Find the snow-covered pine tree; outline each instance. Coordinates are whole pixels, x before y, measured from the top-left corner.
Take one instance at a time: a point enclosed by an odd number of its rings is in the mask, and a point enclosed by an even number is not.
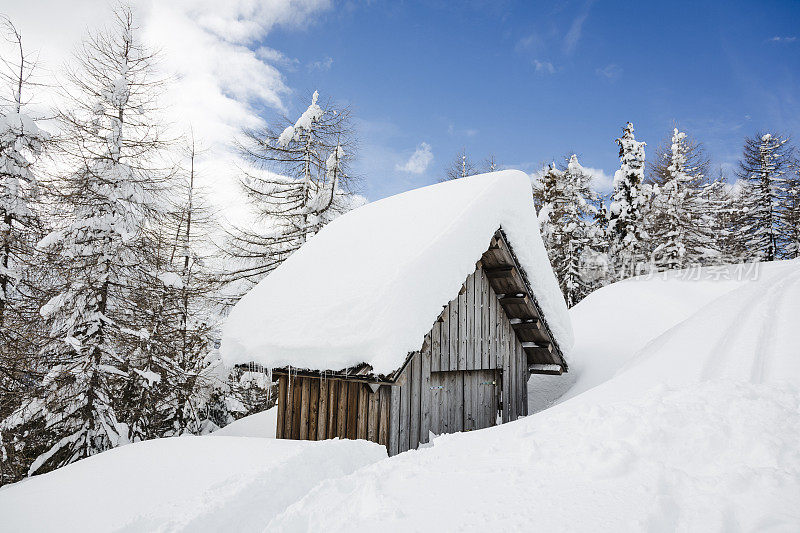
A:
[[[609,253],[618,279],[641,273],[647,269],[648,253],[648,236],[646,230],[646,218],[650,195],[650,187],[644,183],[645,149],[646,143],[635,140],[633,123],[628,122],[623,129],[623,135],[615,141],[619,145],[620,169],[616,171],[614,178],[614,188],[608,213]]]
[[[658,270],[680,268],[684,265],[706,263],[712,260],[714,235],[709,225],[702,222],[709,213],[704,191],[707,184],[708,160],[701,145],[693,141],[684,133],[675,128],[668,141],[659,146],[648,180],[653,192],[648,223],[648,231],[653,247],[651,254],[653,265]]]
[[[783,239],[784,239],[784,258],[795,258],[800,257],[800,166],[796,160],[791,173],[787,179],[786,198]]]
[[[705,211],[702,215],[700,222],[713,237],[710,246],[714,252],[710,264],[735,264],[743,261],[745,251],[741,247],[736,237],[737,228],[741,227],[743,215],[739,202],[741,191],[737,192],[737,188],[731,185],[726,178],[724,172],[720,169],[717,178],[703,186],[700,196]]]
[[[541,232],[544,244],[552,261],[556,253],[555,235],[556,225],[562,214],[559,210],[562,204],[558,201],[560,195],[559,188],[563,179],[563,171],[557,168],[555,161],[542,168],[532,184],[534,203],[536,208]]]
[[[788,138],[768,133],[758,133],[753,137],[746,137],[737,175],[746,187],[746,192],[743,196],[744,223],[738,231],[738,238],[748,252],[748,259],[758,261],[770,261],[788,256],[786,247],[789,230],[787,223],[787,173],[791,170],[793,150],[788,143]]]
[[[39,128],[26,106],[30,81],[35,65],[23,47],[22,36],[10,20],[0,15],[0,34],[9,41],[13,52],[7,57],[0,57],[0,422],[20,405],[27,395],[28,381],[38,372],[37,358],[41,332],[38,308],[42,292],[35,279],[43,273],[34,266],[38,264],[34,245],[42,236],[43,224],[35,205],[38,201],[39,188],[34,165],[51,137]],[[14,481],[24,474],[25,466],[18,447],[24,445],[0,427],[0,485]]]
[[[574,305],[589,293],[597,280],[593,275],[586,276],[587,257],[599,252],[592,247],[597,240],[597,232],[602,230],[596,225],[597,205],[600,196],[591,188],[591,177],[578,162],[577,154],[569,156],[563,169],[558,169],[553,162],[534,186],[534,195],[539,214],[540,227],[550,259],[568,306]]]
[[[348,108],[337,107],[330,101],[320,106],[318,92],[314,92],[310,105],[295,122],[283,119],[284,124],[258,131],[246,131],[244,140],[240,145],[240,153],[250,166],[240,180],[256,221],[256,227],[236,227],[232,229],[224,252],[235,266],[226,276],[228,282],[245,282],[238,292],[244,292],[275,268],[325,224],[354,206],[354,187],[357,181],[349,168],[355,155],[356,142]]]
[[[10,416],[17,426],[38,426],[50,440],[50,446],[34,459],[29,469],[30,474],[55,468],[130,441],[130,428],[120,415],[130,416],[131,404],[142,396],[131,392],[132,381],[148,386],[161,377],[144,354],[134,352],[149,336],[148,326],[152,322],[141,302],[152,299],[157,273],[151,264],[149,226],[157,227],[159,212],[156,202],[164,174],[158,166],[164,143],[160,136],[156,102],[161,82],[153,77],[153,55],[139,43],[130,9],[122,7],[116,11],[114,28],[89,35],[77,53],[74,64],[67,69],[63,92],[68,105],[57,113],[62,133],[58,149],[66,171],[51,188],[63,209],[61,226],[38,244],[51,258],[50,266],[59,272],[62,283],[41,312],[49,324],[50,338],[42,351],[50,367],[35,398]]]

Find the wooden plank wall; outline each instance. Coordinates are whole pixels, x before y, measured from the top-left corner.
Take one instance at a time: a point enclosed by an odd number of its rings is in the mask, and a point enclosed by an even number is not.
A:
[[[390,455],[417,448],[419,444],[428,442],[430,430],[436,434],[475,429],[495,424],[482,408],[487,402],[495,402],[486,381],[497,381],[502,388],[502,422],[508,422],[527,414],[527,362],[524,350],[485,275],[480,267],[468,277],[460,294],[449,303],[425,339],[423,351],[414,353],[394,386],[382,385],[375,394],[362,382],[292,376],[291,380],[285,375],[279,376],[278,438],[321,440],[327,438],[367,439],[386,445]],[[431,372],[439,372],[436,383],[431,381]]]
[[[468,277],[459,296],[449,303],[443,311],[440,320],[435,323],[429,335],[431,351],[430,372],[503,369],[503,421],[507,422],[527,414],[527,361],[525,352],[480,264],[475,272]]]
[[[440,318],[434,325],[430,333],[431,349],[431,372],[444,371],[491,369],[502,368],[507,350],[512,349],[509,342],[516,336],[497,296],[479,265],[477,270],[467,278],[460,294],[445,307]]]
[[[358,381],[291,375],[279,375],[278,380],[279,385],[276,437],[289,439],[320,440],[332,438],[365,439],[388,445],[390,420],[391,387],[383,384],[374,394],[367,384]]]

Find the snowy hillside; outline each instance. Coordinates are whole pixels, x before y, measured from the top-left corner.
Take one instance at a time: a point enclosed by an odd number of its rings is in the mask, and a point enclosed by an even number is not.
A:
[[[800,329],[800,260],[763,264],[755,271],[734,267],[691,273],[672,272],[664,278],[629,280],[600,289],[571,310],[576,341],[569,374],[560,383],[572,386],[554,407],[509,424],[477,432],[440,436],[428,447],[386,459],[380,447],[364,442],[297,442],[239,437],[169,439],[124,447],[0,490],[0,513],[16,529],[54,530],[65,526],[64,516],[90,530],[217,530],[222,526],[267,531],[354,530],[485,530],[487,525],[508,530],[651,531],[797,531],[800,524]],[[93,480],[101,477],[108,482],[102,487]]]

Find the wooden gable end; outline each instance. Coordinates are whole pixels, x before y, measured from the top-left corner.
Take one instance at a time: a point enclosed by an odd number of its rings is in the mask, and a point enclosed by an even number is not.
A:
[[[527,279],[526,274],[519,264],[514,253],[503,232],[500,228],[492,239],[489,249],[483,254],[480,263],[493,290],[498,295],[499,301],[517,336],[523,344],[532,373],[559,373],[569,370],[563,354],[549,327]],[[554,366],[559,366],[560,370],[554,370]]]

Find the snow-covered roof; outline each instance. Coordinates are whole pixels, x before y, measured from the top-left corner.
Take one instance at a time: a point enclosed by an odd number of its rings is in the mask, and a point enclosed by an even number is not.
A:
[[[521,171],[507,170],[454,180],[413,190],[359,207],[332,221],[240,300],[225,323],[222,342],[223,359],[230,364],[256,362],[271,368],[288,366],[318,370],[342,370],[365,362],[378,374],[390,374],[404,363],[409,352],[419,350],[426,335],[446,304],[457,296],[465,279],[470,275],[498,229],[502,228],[526,276],[548,325],[563,354],[574,344],[569,316],[541,238],[528,176]]]

